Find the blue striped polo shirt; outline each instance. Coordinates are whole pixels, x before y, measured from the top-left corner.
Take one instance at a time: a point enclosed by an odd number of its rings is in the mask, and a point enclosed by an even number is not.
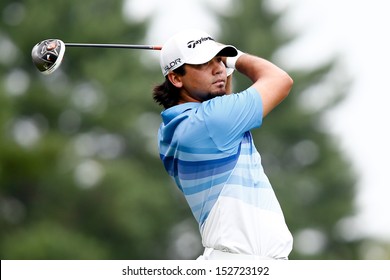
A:
[[[218,97],[202,103],[185,103],[170,108],[162,112],[163,121],[159,130],[159,146],[160,156],[165,168],[185,197],[195,218],[199,224],[203,245],[207,248],[212,248],[231,252],[264,256],[276,258],[287,258],[292,246],[292,237],[285,223],[283,214],[275,194],[261,164],[261,157],[254,144],[250,130],[262,126],[262,101],[258,92],[252,87],[242,92]]]
[[[255,187],[256,183],[251,181],[251,176],[246,177],[245,173],[241,174],[241,178],[231,178],[232,172],[237,166],[238,160],[241,154],[256,152],[251,137],[250,130],[262,126],[262,101],[257,91],[252,87],[240,93],[216,97],[202,103],[190,102],[172,107],[162,112],[163,121],[159,130],[159,145],[160,157],[168,173],[174,180],[178,187],[183,193],[194,215],[200,226],[202,225],[227,182],[231,183],[235,180],[247,187]],[[258,165],[245,164],[247,168],[259,168]],[[244,194],[241,199],[246,199]],[[248,170],[249,174],[253,171]]]

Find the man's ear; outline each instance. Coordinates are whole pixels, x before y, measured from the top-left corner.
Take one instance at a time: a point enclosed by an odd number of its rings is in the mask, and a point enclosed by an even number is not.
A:
[[[178,88],[181,88],[183,86],[181,76],[178,74],[173,72],[169,72],[167,76],[169,80],[172,84],[173,85]]]

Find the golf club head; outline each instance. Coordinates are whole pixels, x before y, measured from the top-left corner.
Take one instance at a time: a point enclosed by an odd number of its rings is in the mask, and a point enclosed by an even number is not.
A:
[[[54,72],[60,65],[62,61],[65,51],[65,43],[58,39],[48,39],[38,43],[33,47],[31,55],[32,55],[32,60],[34,64],[41,73],[46,74],[50,74]]]

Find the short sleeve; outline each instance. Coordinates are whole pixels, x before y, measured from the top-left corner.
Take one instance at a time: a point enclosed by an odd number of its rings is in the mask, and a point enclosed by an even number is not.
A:
[[[227,150],[237,145],[241,140],[244,134],[245,133],[253,129],[261,126],[262,122],[263,109],[261,97],[255,88],[252,87],[239,93],[214,98],[206,102],[204,102],[202,108],[204,116],[204,120],[210,136],[218,147],[223,150]]]

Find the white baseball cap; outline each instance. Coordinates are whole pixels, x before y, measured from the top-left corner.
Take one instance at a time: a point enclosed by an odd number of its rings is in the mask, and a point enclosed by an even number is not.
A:
[[[221,44],[217,42],[208,34],[200,30],[194,29],[190,29],[178,33],[169,39],[163,46],[160,55],[160,64],[163,75],[166,76],[171,71],[185,64],[191,64],[196,65],[205,63],[209,61],[217,55],[231,57],[237,55],[237,50],[234,46]]]

